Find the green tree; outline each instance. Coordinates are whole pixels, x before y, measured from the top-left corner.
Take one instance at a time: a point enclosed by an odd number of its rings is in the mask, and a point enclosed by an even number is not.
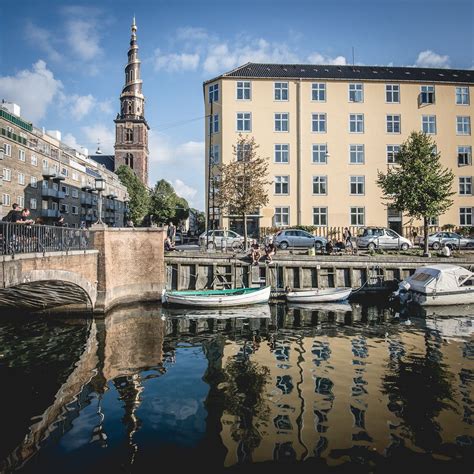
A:
[[[436,149],[436,144],[431,137],[422,132],[412,132],[407,140],[400,146],[400,150],[397,156],[397,165],[388,169],[386,174],[378,171],[377,183],[382,190],[385,199],[398,210],[404,212],[410,217],[423,220],[424,228],[424,253],[428,256],[428,228],[430,218],[438,217],[447,211],[453,202],[450,197],[455,193],[451,191],[454,175],[448,168],[443,168],[440,162],[440,155]]]
[[[135,225],[140,225],[143,219],[148,212],[150,198],[148,189],[139,179],[133,171],[128,166],[123,165],[118,168],[116,173],[118,176],[121,182],[127,189],[130,198],[129,207],[129,216]]]
[[[189,206],[187,200],[178,196],[170,183],[163,179],[159,180],[157,183],[151,193],[150,213],[154,222],[160,224],[166,224],[170,221],[173,221],[176,225],[179,221],[187,219],[189,215]]]
[[[257,153],[258,146],[253,137],[239,135],[237,142],[233,147],[233,153],[236,159],[227,164],[223,164],[218,167],[218,177],[215,198],[217,204],[220,209],[242,217],[244,225],[244,244],[247,249],[247,216],[268,203],[268,187],[272,182],[268,180],[268,173],[269,159],[265,157],[260,157]]]

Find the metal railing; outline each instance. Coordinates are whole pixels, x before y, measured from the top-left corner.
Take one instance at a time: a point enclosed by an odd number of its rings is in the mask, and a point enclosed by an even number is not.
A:
[[[59,251],[86,250],[92,248],[92,243],[89,230],[76,228],[58,227],[43,225],[34,225],[0,222],[0,249],[1,255],[11,255],[29,253],[42,253]]]

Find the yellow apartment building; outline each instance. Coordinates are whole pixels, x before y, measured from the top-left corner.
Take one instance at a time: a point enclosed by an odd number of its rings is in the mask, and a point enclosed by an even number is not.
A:
[[[209,184],[216,173],[215,164],[226,163],[235,158],[233,149],[239,134],[253,136],[259,146],[258,155],[269,158],[270,185],[268,206],[249,218],[249,231],[255,231],[257,227],[313,225],[323,228],[367,225],[388,226],[399,232],[410,223],[408,218],[387,206],[376,183],[377,173],[395,165],[398,148],[413,131],[424,131],[432,136],[442,157],[442,164],[454,172],[454,203],[447,213],[438,217],[432,224],[442,226],[449,223],[459,227],[474,226],[474,209],[472,152],[473,142],[471,127],[473,108],[470,98],[474,89],[474,71],[404,67],[339,66],[269,64],[249,63],[203,83],[206,119],[206,208],[209,216],[217,225],[240,231],[243,225],[236,217],[223,215],[213,204],[213,186]]]

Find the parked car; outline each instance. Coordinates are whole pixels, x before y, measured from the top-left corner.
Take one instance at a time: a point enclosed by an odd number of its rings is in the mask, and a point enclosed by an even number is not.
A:
[[[432,249],[437,250],[444,246],[445,243],[449,248],[454,249],[463,249],[470,248],[474,249],[474,238],[470,237],[464,237],[457,233],[453,232],[448,232],[444,231],[442,232],[437,232],[428,236],[428,244]],[[424,245],[424,241],[420,241],[420,245]]]
[[[244,237],[231,230],[223,229],[217,229],[213,230],[209,230],[203,233],[199,237],[199,245],[210,248],[215,248],[230,247],[235,249],[243,246],[244,241]],[[207,234],[209,236],[207,239]]]
[[[279,231],[275,234],[274,241],[276,245],[282,249],[285,249],[289,247],[298,247],[307,248],[314,247],[318,249],[326,245],[327,239],[323,237],[319,236],[315,236],[305,231],[298,229],[287,229]]]
[[[373,250],[377,248],[384,249],[397,249],[406,250],[412,247],[412,244],[410,240],[399,235],[398,233],[391,229],[379,227],[367,227],[362,229],[362,230],[357,238],[356,243],[358,248],[366,248],[370,250]]]

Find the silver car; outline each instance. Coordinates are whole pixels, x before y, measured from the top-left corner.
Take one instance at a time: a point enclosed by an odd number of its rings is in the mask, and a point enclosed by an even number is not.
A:
[[[319,236],[315,236],[305,231],[298,229],[287,229],[279,231],[275,236],[274,239],[275,244],[282,249],[285,249],[289,247],[298,247],[307,248],[314,247],[318,249],[326,245],[327,239],[323,237]]]
[[[356,242],[358,248],[366,248],[369,250],[375,250],[376,248],[385,249],[397,249],[406,250],[412,247],[411,241],[401,236],[392,229],[376,227],[367,227],[362,230],[358,237]]]
[[[203,233],[199,237],[199,242],[200,246],[206,247],[211,249],[214,248],[226,248],[239,249],[243,247],[244,237],[231,230],[223,229],[216,229],[214,230],[209,230]],[[207,235],[209,236],[207,239]]]
[[[438,250],[446,244],[449,248],[453,249],[465,249],[470,248],[474,249],[474,238],[464,237],[457,233],[453,232],[449,232],[444,231],[428,235],[428,245],[435,250]]]

